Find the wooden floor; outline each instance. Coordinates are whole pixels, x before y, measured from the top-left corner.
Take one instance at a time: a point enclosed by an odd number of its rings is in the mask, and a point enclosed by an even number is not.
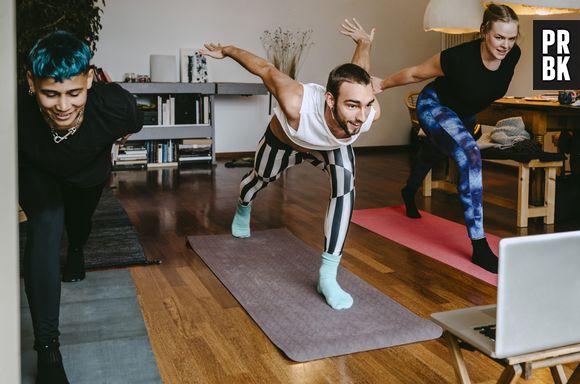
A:
[[[454,374],[445,344],[440,340],[296,364],[286,358],[267,338],[197,255],[186,246],[186,235],[228,233],[236,202],[239,181],[249,168],[227,168],[221,160],[215,167],[116,172],[113,181],[116,192],[137,230],[148,258],[163,259],[162,265],[131,268],[150,338],[164,383],[455,383]],[[424,318],[437,311],[495,302],[496,288],[352,224],[349,232],[342,265],[384,293]],[[319,170],[306,163],[290,170],[286,176],[262,191],[252,208],[252,230],[286,227],[314,249],[321,249],[323,220],[329,190],[326,176]],[[356,208],[369,208],[400,204],[399,191],[408,173],[408,154],[403,150],[357,154],[357,193]],[[539,221],[532,222],[527,230],[516,230],[516,212],[485,204],[485,230],[501,237],[579,229],[580,221],[546,227]],[[461,223],[462,215],[457,196],[435,191],[432,198],[418,198],[420,208]],[[466,352],[466,364],[474,383],[494,383],[499,376],[502,367],[477,353]],[[516,198],[516,176],[511,168],[484,170],[485,189]],[[540,368],[527,383],[550,383],[549,370]]]

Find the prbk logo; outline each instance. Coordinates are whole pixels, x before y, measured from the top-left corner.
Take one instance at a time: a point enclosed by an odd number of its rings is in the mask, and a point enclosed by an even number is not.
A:
[[[580,89],[580,20],[563,20],[559,21],[539,20],[534,20],[533,24],[534,58],[533,70],[534,90]]]

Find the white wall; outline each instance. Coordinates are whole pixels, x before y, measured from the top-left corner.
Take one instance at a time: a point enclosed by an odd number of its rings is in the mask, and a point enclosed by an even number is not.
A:
[[[508,91],[508,95],[521,96],[529,96],[539,94],[547,91],[539,90],[533,90],[533,20],[580,20],[580,13],[572,13],[570,14],[543,16],[520,16],[520,29],[521,37],[518,42],[522,52],[520,60],[516,68],[516,70]]]
[[[307,55],[298,76],[299,81],[325,84],[328,73],[334,66],[350,60],[355,43],[337,32],[343,19],[355,16],[368,30],[372,26],[377,27],[372,60],[372,74],[384,76],[404,67],[418,63],[438,51],[440,47],[439,33],[422,31],[422,19],[427,0],[296,0],[292,1],[270,0],[225,0],[199,1],[175,0],[162,1],[152,0],[115,0],[106,2],[102,19],[102,28],[94,62],[108,71],[115,80],[121,80],[125,72],[149,74],[149,54],[164,54],[179,55],[179,48],[198,48],[205,42],[219,42],[236,45],[262,56],[266,56],[259,38],[263,30],[272,30],[279,26],[285,29],[312,29],[314,45]],[[268,99],[265,95],[247,98],[219,98],[215,106],[216,152],[253,151],[268,122]],[[379,96],[384,116],[376,123],[370,133],[361,136],[357,145],[369,146],[398,145],[407,144],[410,122],[402,99],[410,89],[420,89],[421,84],[391,90]],[[259,82],[259,78],[249,74],[230,59],[221,61],[209,59],[210,81]]]
[[[20,383],[20,330],[18,252],[17,225],[17,209],[16,140],[16,72],[15,1],[0,1],[0,53],[2,57],[0,61],[0,114],[0,164],[2,164],[2,182],[0,188],[0,242],[2,246],[0,276],[0,302],[2,306],[0,317],[0,376],[3,383]]]

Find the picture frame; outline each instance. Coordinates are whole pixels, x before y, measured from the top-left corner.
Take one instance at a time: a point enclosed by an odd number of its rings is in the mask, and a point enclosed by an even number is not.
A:
[[[181,82],[188,83],[204,83],[208,82],[208,73],[206,57],[200,54],[197,49],[181,48],[180,51],[180,76]]]

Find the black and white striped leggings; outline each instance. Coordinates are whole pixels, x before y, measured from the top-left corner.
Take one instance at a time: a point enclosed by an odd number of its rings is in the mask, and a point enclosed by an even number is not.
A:
[[[271,182],[276,181],[285,170],[304,161],[308,161],[313,165],[320,168],[330,176],[330,182],[331,192],[324,225],[324,252],[337,255],[341,254],[349,227],[355,198],[355,158],[351,145],[328,151],[314,150],[310,152],[299,152],[276,138],[269,127],[260,142],[254,160],[254,168],[242,178],[240,186],[240,196],[239,200],[242,205],[248,205],[255,197],[257,193]]]

